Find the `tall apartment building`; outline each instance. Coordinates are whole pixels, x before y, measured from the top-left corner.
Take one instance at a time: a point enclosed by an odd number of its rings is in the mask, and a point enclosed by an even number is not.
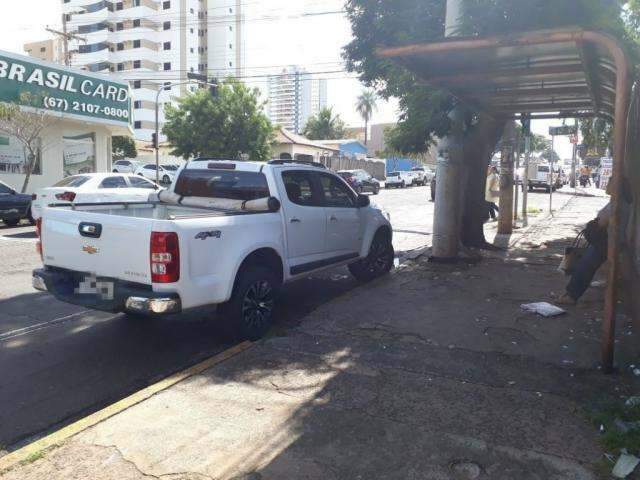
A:
[[[196,88],[192,85],[170,86],[187,80],[187,73],[206,73],[210,77],[242,76],[244,65],[243,23],[242,0],[63,0],[63,9],[68,31],[84,40],[72,40],[69,45],[72,65],[94,72],[110,74],[128,81],[133,91],[134,103],[133,122],[136,139],[149,141],[155,129],[155,101],[161,85],[168,89],[160,93],[161,110],[160,121],[164,122],[163,105]]]
[[[276,124],[298,134],[302,133],[307,122],[310,117],[317,114],[321,109],[327,106],[327,79],[316,79],[303,69],[294,66],[284,70],[279,74],[268,77],[268,87],[269,105],[268,110],[271,121]]]
[[[25,44],[23,48],[26,54],[43,61],[64,64],[64,55],[63,42],[57,38],[55,39],[51,39],[33,42]]]

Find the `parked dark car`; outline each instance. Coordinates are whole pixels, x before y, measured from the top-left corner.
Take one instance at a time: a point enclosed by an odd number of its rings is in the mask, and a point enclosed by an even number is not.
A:
[[[0,181],[0,219],[8,226],[15,226],[19,223],[21,219],[28,219],[31,224],[35,223],[31,214],[31,206],[32,196],[30,195],[17,193],[14,189],[5,184]]]
[[[380,182],[364,170],[347,170],[336,172],[358,193],[370,192],[376,195],[380,192]]]

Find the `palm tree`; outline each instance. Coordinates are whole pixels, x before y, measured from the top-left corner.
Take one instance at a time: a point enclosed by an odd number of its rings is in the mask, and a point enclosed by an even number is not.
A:
[[[344,122],[341,120],[339,114],[334,116],[332,108],[324,108],[318,112],[318,114],[309,118],[305,126],[303,133],[304,136],[312,140],[330,140],[343,138],[344,134]]]
[[[357,100],[356,107],[357,111],[363,119],[365,123],[365,147],[368,142],[368,124],[373,114],[374,110],[377,110],[377,96],[375,92],[371,90],[364,90]]]

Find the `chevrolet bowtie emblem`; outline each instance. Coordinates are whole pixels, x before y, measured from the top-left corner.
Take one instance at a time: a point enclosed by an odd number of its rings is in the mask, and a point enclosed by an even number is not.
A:
[[[99,251],[99,249],[90,245],[87,245],[83,246],[82,250],[90,255],[97,254]]]

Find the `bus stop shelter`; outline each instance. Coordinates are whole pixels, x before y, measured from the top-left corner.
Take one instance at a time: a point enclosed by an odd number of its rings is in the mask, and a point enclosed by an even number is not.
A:
[[[628,118],[632,83],[630,63],[622,47],[615,38],[601,32],[576,29],[535,31],[505,36],[483,37],[455,37],[438,42],[378,48],[377,55],[381,58],[389,59],[411,71],[421,82],[447,91],[470,108],[498,119],[513,120],[524,118],[537,119],[585,117],[597,116],[609,119],[614,125],[612,216],[610,225],[608,251],[609,266],[603,331],[602,354],[603,368],[610,373],[613,367],[615,323],[619,293],[617,284],[619,261],[621,208],[620,197],[623,179]]]

